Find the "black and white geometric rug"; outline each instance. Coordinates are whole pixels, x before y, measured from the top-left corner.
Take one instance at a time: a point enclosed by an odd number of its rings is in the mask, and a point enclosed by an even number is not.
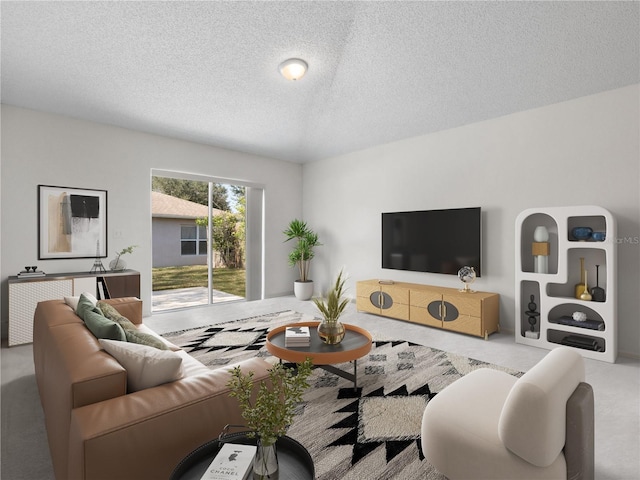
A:
[[[423,411],[429,399],[455,380],[475,369],[483,367],[495,368],[519,376],[519,372],[406,341],[381,339],[375,338],[371,352],[358,362],[358,387],[354,392],[353,383],[320,369],[314,370],[309,380],[310,387],[306,392],[288,433],[308,449],[314,460],[317,480],[352,479],[444,479],[423,457],[420,444],[420,430]],[[222,324],[163,335],[168,339],[213,368],[254,356],[269,357],[264,347],[266,333],[275,326],[305,320],[312,320],[310,316],[288,311]],[[350,371],[353,367],[347,364],[337,366]]]

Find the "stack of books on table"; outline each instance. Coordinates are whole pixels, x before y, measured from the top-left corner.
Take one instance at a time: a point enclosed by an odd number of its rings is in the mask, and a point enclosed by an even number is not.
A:
[[[287,327],[285,331],[285,347],[305,347],[310,345],[310,331],[308,326],[296,326],[292,327]]]
[[[200,480],[242,480],[249,479],[253,471],[253,462],[257,448],[255,445],[249,445],[228,443],[224,443],[214,459],[211,463]]]

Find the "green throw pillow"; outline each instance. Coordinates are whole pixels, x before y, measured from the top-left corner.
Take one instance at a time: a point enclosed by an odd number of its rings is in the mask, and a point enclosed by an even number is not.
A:
[[[166,344],[159,339],[148,333],[142,332],[135,330],[125,330],[126,338],[128,342],[147,346],[154,347],[160,350],[169,350]]]
[[[113,321],[119,324],[125,331],[130,330],[137,330],[136,326],[128,319],[120,314],[115,307],[108,303],[103,301],[99,301],[97,305],[101,310],[104,316]]]
[[[108,339],[122,341],[126,341],[126,336],[124,331],[121,326],[103,316],[99,308],[96,307],[92,310],[86,310],[84,320],[86,326],[94,335],[97,339]]]
[[[87,311],[92,311],[96,308],[96,304],[91,298],[86,296],[85,294],[81,294],[78,303],[76,311],[77,315],[85,321],[85,315]]]
[[[129,320],[123,316],[111,305],[99,300],[98,305],[106,317],[120,325],[124,331],[126,337],[126,341],[143,345],[154,347],[161,350],[169,350],[168,346],[162,341],[154,336],[144,332],[139,331],[135,325]]]

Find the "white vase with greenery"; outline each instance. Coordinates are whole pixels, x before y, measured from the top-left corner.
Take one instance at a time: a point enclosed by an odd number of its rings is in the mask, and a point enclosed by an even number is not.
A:
[[[309,278],[310,264],[315,255],[314,248],[321,245],[318,239],[318,235],[305,224],[307,223],[297,219],[293,219],[290,223],[287,229],[282,233],[287,237],[285,241],[296,240],[294,248],[289,255],[289,265],[298,267],[299,273],[299,278],[294,285],[294,293],[296,297],[301,300],[308,300],[312,297],[314,285],[312,280]]]
[[[123,255],[128,253],[132,253],[137,246],[138,245],[131,245],[131,246],[124,248],[116,254],[116,258],[109,263],[110,270],[115,271],[120,271],[125,270],[127,266],[125,261],[120,257]]]

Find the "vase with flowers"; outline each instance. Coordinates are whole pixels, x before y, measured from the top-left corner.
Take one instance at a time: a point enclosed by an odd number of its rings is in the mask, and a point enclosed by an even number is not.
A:
[[[269,371],[269,382],[260,382],[257,395],[253,395],[254,386],[253,377],[253,372],[243,373],[239,365],[230,371],[232,376],[227,385],[231,389],[230,396],[236,398],[242,411],[242,415],[250,432],[248,436],[256,439],[258,447],[253,465],[254,477],[261,480],[278,478],[278,464],[276,446],[277,439],[285,434],[294,417],[294,411],[308,385],[307,380],[312,370],[312,362],[309,358],[302,363],[298,365],[296,371],[279,363],[272,366]]]
[[[131,246],[124,248],[116,254],[116,258],[109,263],[109,268],[113,271],[122,271],[126,269],[126,262],[120,258],[121,256],[128,253],[132,253],[135,248],[137,248],[137,245],[131,245]]]
[[[346,279],[343,275],[343,271],[341,270],[333,286],[327,293],[326,299],[320,298],[314,298],[313,301],[323,316],[323,320],[317,327],[318,334],[323,341],[328,344],[339,344],[344,338],[346,331],[344,325],[338,320],[349,303],[349,298],[343,298],[344,286]]]

